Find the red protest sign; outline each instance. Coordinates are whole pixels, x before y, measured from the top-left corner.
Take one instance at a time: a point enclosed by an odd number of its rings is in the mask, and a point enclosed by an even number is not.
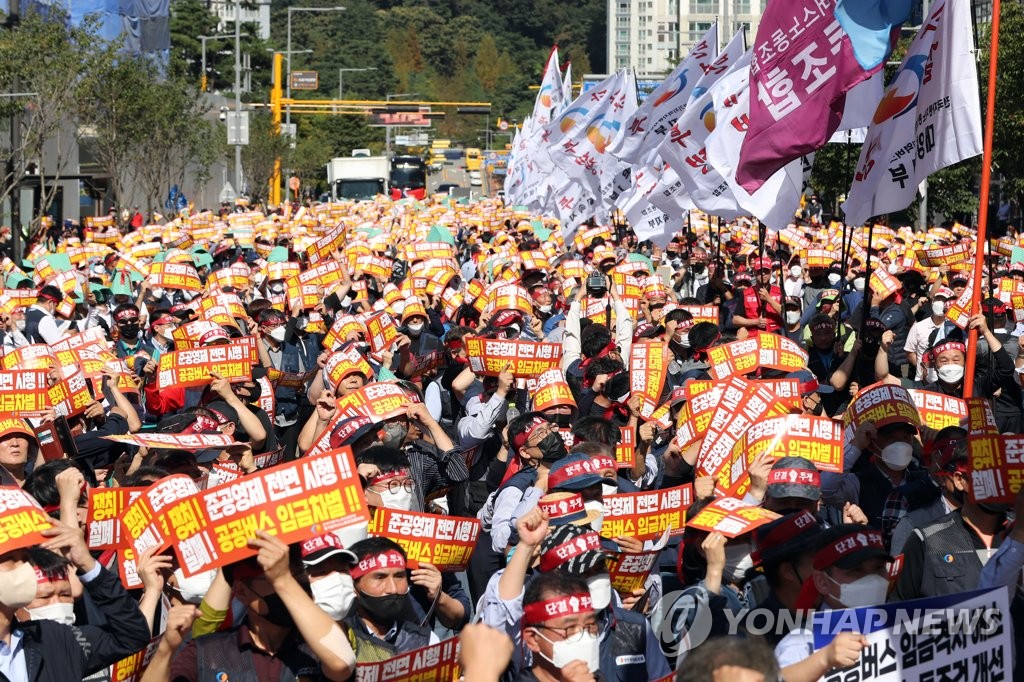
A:
[[[634,429],[627,427],[619,427],[619,440],[616,445],[615,452],[616,462],[620,468],[632,468],[635,464],[635,448]]]
[[[480,531],[480,521],[475,518],[461,518],[417,512],[408,512],[378,507],[369,526],[369,535],[385,537],[395,541],[405,549],[409,566],[415,568],[422,563],[431,564],[443,572],[457,572],[466,570]]]
[[[356,666],[356,682],[448,682],[452,682],[460,678],[457,662],[458,642],[455,637],[442,642],[408,652],[380,662],[372,663],[361,663]]]
[[[711,366],[708,372],[713,379],[724,380],[736,375],[744,375],[757,369],[759,354],[759,347],[757,337],[752,337],[708,349],[708,362]]]
[[[900,421],[912,423],[916,426],[920,424],[920,417],[909,391],[901,386],[877,383],[863,389],[856,395],[844,414],[843,421],[845,427],[851,427],[855,431],[863,424],[869,422],[878,428]]]
[[[385,311],[381,311],[370,316],[366,319],[367,341],[373,353],[380,353],[391,347],[398,337],[397,325],[392,317]]]
[[[688,484],[677,487],[653,491],[607,495],[603,498],[605,513],[602,524],[601,535],[608,538],[623,537],[631,537],[643,540],[654,540],[662,536],[669,529],[672,536],[681,535],[685,525],[685,511],[693,501],[692,484]]]
[[[244,559],[257,553],[247,545],[257,530],[264,530],[288,544],[300,542],[345,526],[369,522],[369,513],[349,447],[285,463],[208,489],[177,503],[166,512],[174,535],[174,548],[186,577]]]
[[[48,387],[47,370],[17,370],[7,371],[0,371],[0,413],[12,417],[32,417],[39,416],[46,412],[50,406]]]
[[[196,269],[192,265],[185,263],[174,263],[166,262],[151,263],[149,273],[149,281],[152,287],[185,290],[195,292],[204,290]]]
[[[103,436],[104,439],[132,445],[150,448],[159,448],[182,449],[192,451],[226,448],[238,444],[232,437],[222,434],[185,434],[141,433]]]
[[[176,474],[162,479],[146,489],[130,504],[121,517],[123,535],[127,545],[136,555],[140,555],[149,548],[157,546],[159,552],[168,546],[172,538],[172,525],[165,516],[167,509],[181,500],[188,500],[199,491],[198,486],[190,477],[184,474]]]
[[[720,316],[718,307],[713,305],[677,305],[676,309],[684,310],[690,313],[692,317],[692,323],[707,322],[717,325],[720,320]]]
[[[686,522],[690,527],[709,532],[719,532],[727,538],[735,538],[751,531],[759,526],[778,518],[780,515],[762,507],[749,505],[738,499],[729,497],[723,497],[715,500],[703,508],[700,512]]]
[[[999,435],[1000,433],[991,404],[987,398],[977,397],[965,398],[968,413],[967,420],[967,428],[969,435]]]
[[[114,488],[94,488],[89,491],[86,521],[86,537],[88,549],[116,549],[122,546],[122,532],[121,516],[136,499],[144,492],[145,488],[139,487],[118,487]]]
[[[43,530],[53,527],[51,520],[35,499],[28,493],[16,487],[3,485],[0,489],[0,554],[19,549],[39,545],[47,539],[42,534]]]
[[[560,369],[552,369],[544,372],[538,377],[536,389],[533,394],[533,409],[537,411],[543,411],[550,408],[560,406],[568,406],[575,408],[576,404],[565,378]]]
[[[958,298],[948,306],[946,313],[945,318],[962,330],[966,330],[969,323],[974,282],[972,277],[967,286]]]
[[[719,478],[731,461],[731,455],[735,445],[746,431],[755,423],[764,418],[786,414],[786,409],[768,387],[734,377],[727,384],[710,422],[698,456],[697,475]],[[734,482],[723,484],[727,489]]]
[[[51,348],[44,344],[33,344],[14,349],[1,357],[0,364],[6,370],[16,369],[23,370],[47,370],[55,364]]]
[[[445,354],[439,350],[435,350],[424,355],[412,357],[409,367],[409,378],[415,378],[439,368],[445,364]]]
[[[971,481],[970,492],[971,500],[975,502],[1012,502],[1024,481],[1024,436],[981,435],[973,436],[968,435],[968,444]]]
[[[931,268],[935,267],[959,265],[970,258],[971,246],[971,242],[962,242],[957,244],[929,249],[917,250],[917,256],[922,266]]]
[[[211,373],[217,373],[230,380],[251,380],[252,362],[250,350],[247,344],[237,344],[209,346],[166,353],[160,356],[157,380],[157,384],[161,389],[173,387],[178,388],[185,388],[208,385],[211,380]]]
[[[511,364],[513,374],[519,378],[533,378],[548,370],[559,367],[562,348],[560,344],[553,343],[482,338],[478,337],[466,337],[464,341],[471,369],[478,374],[496,376]]]
[[[908,389],[924,425],[937,431],[949,426],[959,426],[968,416],[967,403],[962,399],[940,393],[916,389]]]
[[[635,590],[643,588],[649,575],[657,562],[660,552],[644,552],[640,553],[619,553],[612,556],[607,563],[607,568],[611,581],[612,588],[621,594],[627,594]]]
[[[337,406],[338,412],[342,414],[342,418],[347,418],[364,415],[372,418],[374,422],[382,421],[406,414],[413,401],[401,387],[393,383],[376,382],[367,385],[339,400]]]
[[[791,414],[763,420],[752,425],[734,448],[734,454],[744,455],[747,463],[753,462],[755,458],[765,453],[775,457],[802,457],[811,461],[819,471],[843,473],[842,449],[843,441],[843,430],[841,425],[830,418],[801,414]]]
[[[73,374],[56,383],[47,390],[48,398],[55,411],[56,415],[67,417],[77,415],[84,411],[94,400],[87,381],[82,372],[76,370]]]
[[[641,396],[641,418],[649,420],[659,404],[668,372],[670,353],[667,341],[648,341],[633,344],[630,353],[630,394]]]

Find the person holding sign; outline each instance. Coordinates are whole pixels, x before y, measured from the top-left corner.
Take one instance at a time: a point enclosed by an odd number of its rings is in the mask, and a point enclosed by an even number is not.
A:
[[[747,330],[752,335],[762,332],[777,333],[783,328],[782,290],[777,286],[771,284],[773,270],[771,258],[762,257],[752,260],[751,267],[757,280],[755,285],[743,289],[739,294],[742,301],[740,309],[732,319],[736,326]]]
[[[855,525],[841,525],[826,530],[822,535],[818,551],[814,554],[812,574],[806,578],[796,605],[797,609],[833,609],[867,607],[885,603],[889,583],[887,564],[890,558],[885,549],[880,532]],[[850,666],[859,660],[861,650],[867,645],[867,638],[860,633],[848,632],[839,633],[827,647],[814,651],[811,631],[801,628],[785,636],[775,649],[777,658],[786,682],[816,681],[832,669]]]

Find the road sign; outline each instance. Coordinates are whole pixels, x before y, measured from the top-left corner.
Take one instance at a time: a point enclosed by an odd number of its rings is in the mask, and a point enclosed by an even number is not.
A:
[[[392,113],[376,113],[371,115],[371,123],[368,125],[377,127],[386,126],[413,127],[430,127],[432,123],[431,119],[418,112],[396,112]]]
[[[292,71],[290,75],[290,86],[292,90],[318,90],[318,72],[314,71]]]
[[[296,136],[296,123],[280,123],[280,135],[294,139]]]
[[[249,123],[248,112],[244,111],[239,112],[231,111],[226,112],[227,141],[228,145],[249,145]]]
[[[507,121],[503,120],[498,125],[499,130],[503,131],[507,131],[509,127],[509,123]]]

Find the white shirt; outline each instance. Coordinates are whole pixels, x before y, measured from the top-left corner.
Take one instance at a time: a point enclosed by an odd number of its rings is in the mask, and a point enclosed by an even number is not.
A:
[[[919,381],[923,380],[926,374],[925,369],[920,361],[922,356],[929,348],[928,340],[932,332],[944,325],[944,320],[936,325],[933,321],[931,316],[915,323],[909,330],[906,343],[904,349],[905,351],[915,353],[918,358],[916,380]]]
[[[39,335],[47,345],[53,345],[63,338],[64,334],[71,322],[72,321],[65,321],[58,325],[53,315],[47,310],[36,303],[31,307],[40,310],[45,313],[38,323],[38,331]]]
[[[795,297],[801,297],[804,289],[804,282],[802,278],[798,278],[794,279],[787,276],[784,281],[784,290],[786,296]]]
[[[775,649],[775,656],[780,669],[800,662],[807,659],[814,653],[812,631],[805,629],[796,629],[784,636]]]

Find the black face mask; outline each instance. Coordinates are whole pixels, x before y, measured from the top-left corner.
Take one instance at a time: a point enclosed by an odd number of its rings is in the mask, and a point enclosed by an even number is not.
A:
[[[124,325],[120,325],[119,328],[122,337],[128,339],[135,339],[138,335],[140,331],[140,328],[138,324],[128,324]]]
[[[381,623],[395,623],[406,607],[407,594],[400,594],[377,596],[368,595],[356,589],[356,599],[358,604],[375,620]]]
[[[571,426],[572,422],[572,414],[552,414],[547,416],[548,420],[560,427],[567,428]]]
[[[706,269],[706,265],[703,263],[695,263],[692,267],[694,274],[703,274]]]
[[[284,628],[290,628],[295,626],[294,619],[281,599],[279,595],[274,594],[261,597],[267,607],[268,613],[261,616],[273,625]]]
[[[554,432],[547,435],[537,446],[542,451],[542,462],[546,464],[551,464],[568,455],[563,437],[559,434]]]

